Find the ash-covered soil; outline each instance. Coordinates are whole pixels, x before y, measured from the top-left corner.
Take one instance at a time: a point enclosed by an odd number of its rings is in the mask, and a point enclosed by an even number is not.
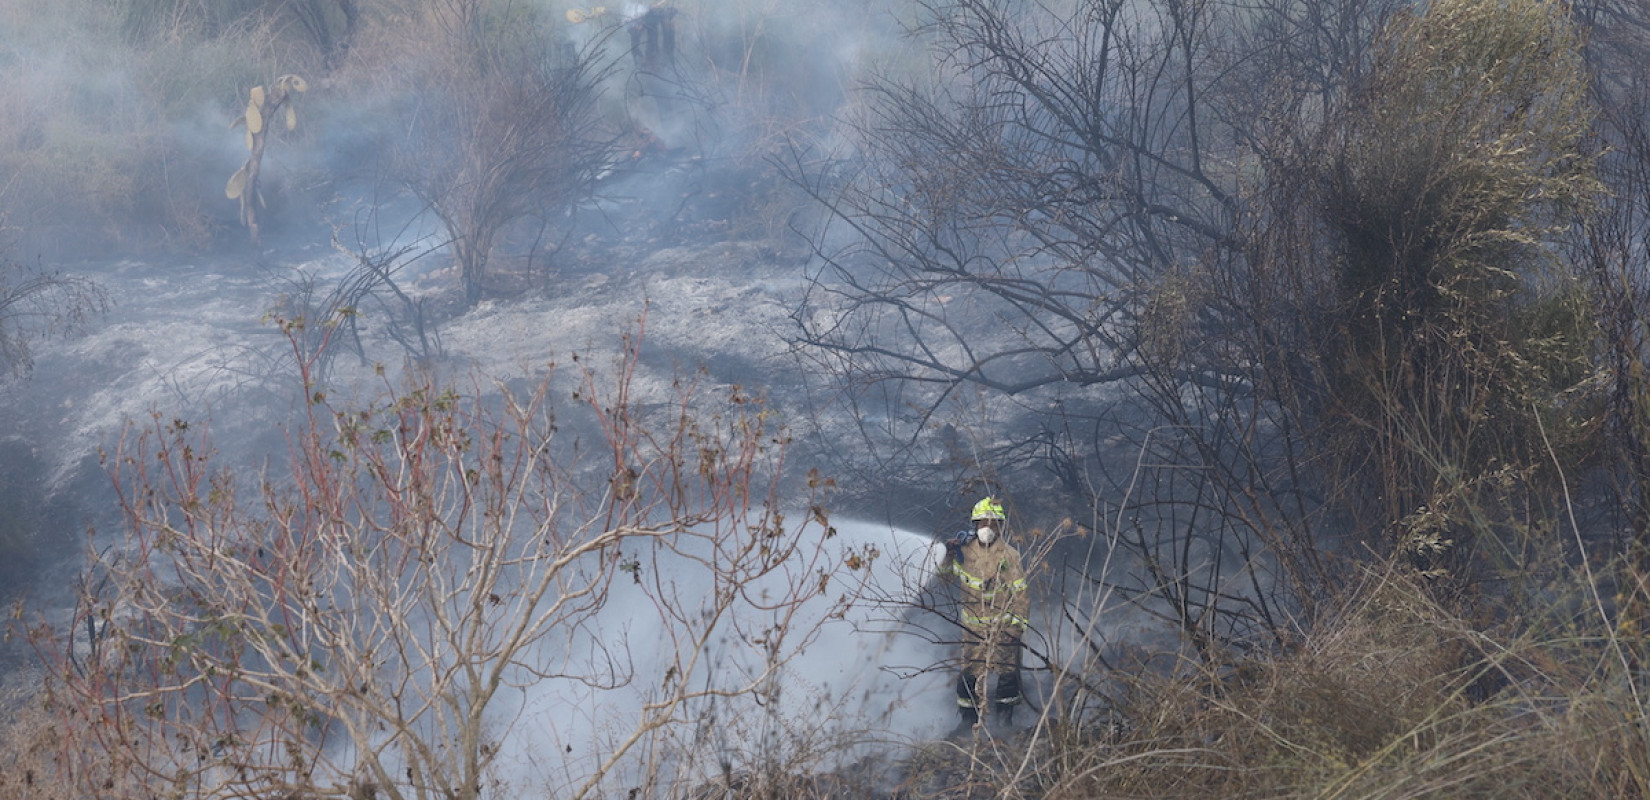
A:
[[[289,403],[280,389],[294,381],[289,345],[276,323],[297,283],[308,279],[321,286],[345,279],[355,264],[344,254],[315,247],[285,263],[254,264],[244,259],[222,258],[167,263],[138,261],[80,265],[69,272],[96,280],[111,295],[111,310],[79,331],[37,344],[33,375],[6,387],[13,435],[42,450],[47,486],[57,489],[74,480],[86,457],[111,444],[128,420],[147,420],[152,414],[211,423],[220,435],[257,436],[259,428],[278,424]],[[782,253],[771,243],[719,242],[636,252],[603,269],[584,263],[551,266],[533,288],[512,296],[487,298],[466,312],[443,310],[457,287],[439,256],[424,259],[432,268],[403,274],[401,284],[410,295],[430,300],[432,326],[441,348],[432,365],[450,376],[468,372],[500,381],[535,374],[552,362],[566,364],[574,354],[596,366],[614,362],[629,339],[640,339],[643,369],[636,378],[642,399],[664,391],[678,375],[765,392],[797,384],[787,339],[790,309],[806,283],[797,253]],[[340,388],[363,385],[380,363],[395,371],[408,362],[409,352],[388,337],[383,310],[363,303],[353,318],[358,335],[336,341],[331,380]]]

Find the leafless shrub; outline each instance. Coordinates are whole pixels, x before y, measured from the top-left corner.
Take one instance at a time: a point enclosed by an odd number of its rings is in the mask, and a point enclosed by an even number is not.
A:
[[[549,46],[560,35],[543,19],[518,6],[460,0],[421,7],[404,28],[387,32],[391,41],[379,45],[403,56],[381,67],[382,93],[409,99],[392,110],[402,121],[400,138],[389,143],[394,172],[444,224],[467,304],[480,300],[488,287],[488,262],[510,226],[532,215],[551,223],[560,220],[589,193],[601,172],[610,165],[611,136],[605,134],[597,103],[601,85],[612,65],[601,37],[573,50]]]
[[[179,791],[202,797],[346,793],[370,783],[379,797],[478,797],[496,788],[494,760],[520,720],[499,709],[501,693],[547,681],[634,692],[639,704],[631,721],[592,746],[597,759],[551,788],[577,798],[606,792],[610,775],[637,758],[645,769],[623,771],[648,793],[705,776],[695,761],[669,758],[651,744],[689,722],[704,704],[768,696],[782,667],[815,635],[798,610],[811,597],[826,605],[851,602],[853,582],[813,519],[789,520],[779,511],[777,472],[783,447],[758,404],[740,396],[712,416],[697,416],[689,386],[664,413],[641,414],[631,394],[632,359],[607,383],[593,370],[582,371],[572,407],[553,401],[549,376],[526,392],[466,396],[419,378],[364,406],[335,405],[313,381],[290,440],[289,464],[251,487],[218,468],[209,434],[182,421],[161,420],[133,429],[108,460],[130,525],[119,547],[94,555],[83,609],[67,630],[39,624],[33,636],[55,671],[47,689],[60,728],[54,779],[85,793],[115,797]],[[659,664],[655,673],[622,641],[599,632],[602,610],[620,597],[657,624],[665,643],[646,642]],[[566,424],[588,425],[595,438],[568,448],[556,434]],[[719,646],[740,668],[714,672],[709,652]],[[298,361],[305,379],[314,357]]]
[[[83,277],[59,274],[23,265],[14,261],[0,261],[0,374],[15,377],[27,373],[32,367],[31,340],[73,329],[89,317],[105,312],[109,301],[106,293],[99,285]]]

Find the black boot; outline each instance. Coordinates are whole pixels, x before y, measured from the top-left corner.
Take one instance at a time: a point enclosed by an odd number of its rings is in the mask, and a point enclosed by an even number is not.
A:
[[[998,674],[992,697],[992,714],[996,723],[1001,727],[1011,727],[1014,709],[1021,702],[1021,681],[1018,669]]]
[[[964,671],[959,674],[956,686],[956,693],[959,711],[961,718],[959,727],[971,727],[979,722],[979,705],[982,701],[983,693],[979,678]]]

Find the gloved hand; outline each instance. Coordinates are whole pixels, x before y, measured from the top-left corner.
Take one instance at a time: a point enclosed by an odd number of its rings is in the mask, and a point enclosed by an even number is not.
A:
[[[954,560],[960,563],[963,559],[961,551],[963,546],[973,539],[974,535],[972,531],[963,530],[958,532],[946,539],[944,543],[947,549],[948,555]]]
[[[930,577],[942,577],[949,574],[949,570],[942,570],[942,565],[946,565],[951,555],[951,551],[944,541],[934,541],[929,546],[925,560],[922,574],[924,580]]]

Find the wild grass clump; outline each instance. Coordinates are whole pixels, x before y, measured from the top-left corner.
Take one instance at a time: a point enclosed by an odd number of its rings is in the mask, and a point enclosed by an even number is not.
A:
[[[1613,660],[1608,639],[1554,638],[1538,641],[1524,635],[1483,631],[1430,601],[1423,586],[1389,576],[1358,589],[1335,617],[1283,655],[1247,662],[1230,674],[1215,676],[1206,670],[1134,678],[1123,710],[1132,727],[1117,739],[1070,742],[1058,761],[1066,766],[1039,796],[1054,799],[1094,797],[1210,798],[1353,797],[1493,797],[1497,798],[1642,797],[1650,791],[1643,689]]]

